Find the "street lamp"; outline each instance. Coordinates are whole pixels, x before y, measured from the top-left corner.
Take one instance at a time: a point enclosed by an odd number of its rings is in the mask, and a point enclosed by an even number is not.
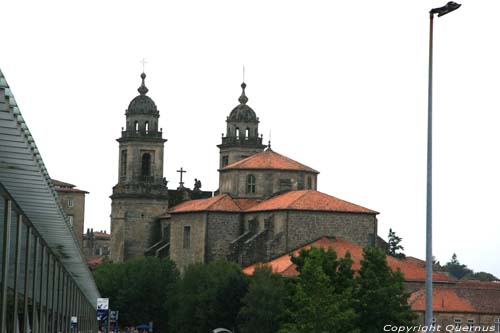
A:
[[[429,328],[431,327],[433,318],[432,311],[432,260],[433,262],[432,253],[432,90],[433,56],[433,24],[434,14],[440,17],[449,13],[459,8],[461,5],[457,3],[450,1],[444,7],[434,8],[430,12],[429,59],[428,100],[428,127],[427,150],[427,192],[426,215],[426,296],[425,319],[425,325]]]

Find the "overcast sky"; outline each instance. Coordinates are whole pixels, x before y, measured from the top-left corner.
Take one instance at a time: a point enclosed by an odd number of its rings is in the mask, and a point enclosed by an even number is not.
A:
[[[202,180],[204,190],[217,190],[218,147],[229,111],[238,104],[244,64],[249,102],[261,120],[259,128],[266,143],[272,131],[272,149],[320,171],[318,190],[379,212],[379,235],[386,239],[390,227],[403,238],[406,254],[425,259],[425,217],[427,86],[429,9],[444,5],[446,1],[291,1],[7,1],[1,7],[2,43],[0,47],[0,64],[52,178],[71,183],[89,192],[86,203],[86,227],[109,230],[110,195],[118,177],[118,138],[125,123],[124,112],[140,85],[141,59],[146,58],[146,84],[161,113],[160,125],[166,138],[164,174],[174,188],[179,180],[175,170],[182,166],[188,171],[186,184],[191,187],[195,177]],[[498,0],[464,1],[460,10],[435,20],[434,88],[434,254],[444,264],[455,251],[460,261],[476,271],[484,270],[500,276],[500,223],[499,92],[500,78],[500,4]]]

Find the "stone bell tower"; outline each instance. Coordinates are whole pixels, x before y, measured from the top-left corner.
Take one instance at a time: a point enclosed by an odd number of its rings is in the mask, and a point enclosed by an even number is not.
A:
[[[246,83],[241,83],[242,93],[238,100],[241,103],[234,108],[226,119],[227,127],[226,135],[222,137],[222,143],[217,146],[220,150],[220,161],[219,168],[222,168],[237,161],[263,151],[266,146],[262,144],[262,136],[259,136],[258,126],[259,119],[253,109],[247,105],[248,99],[245,93]]]
[[[153,100],[147,95],[148,89],[144,82],[146,75],[141,73],[142,83],[138,89],[139,93],[130,103],[126,111],[126,126],[119,139],[119,160],[118,183],[113,187],[111,221],[111,260],[116,261],[124,261],[135,257],[144,255],[144,250],[150,246],[152,226],[155,218],[168,209],[168,191],[163,176],[164,144],[167,140],[162,138],[162,131],[158,129],[159,112]]]

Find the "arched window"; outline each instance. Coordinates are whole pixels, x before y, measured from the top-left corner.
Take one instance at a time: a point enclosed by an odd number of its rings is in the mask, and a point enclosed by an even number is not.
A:
[[[137,132],[139,131],[139,126],[138,121],[135,121],[134,125],[136,133]]]
[[[147,120],[145,123],[145,131],[147,135],[149,131],[149,123]]]
[[[151,174],[151,156],[149,153],[145,153],[142,157],[142,162],[141,175],[144,176],[150,176]]]
[[[238,127],[237,127],[235,132],[237,140],[238,138],[239,140],[240,135],[240,131]]]
[[[254,175],[248,175],[247,178],[247,183],[246,185],[247,193],[256,193],[256,180]]]
[[[249,136],[250,130],[248,127],[245,131],[245,139],[249,140],[248,139]]]
[[[312,189],[312,179],[309,175],[307,178],[307,189]]]

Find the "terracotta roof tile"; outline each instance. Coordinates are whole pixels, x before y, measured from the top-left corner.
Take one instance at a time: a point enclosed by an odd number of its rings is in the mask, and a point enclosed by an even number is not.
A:
[[[224,194],[216,196],[206,199],[190,200],[179,204],[170,209],[168,213],[172,214],[177,213],[207,211],[217,211],[236,212],[240,212],[241,208],[237,204],[228,194]]]
[[[500,314],[500,283],[496,282],[470,281],[458,281],[456,292],[458,295],[469,300],[476,309],[483,313]]]
[[[54,186],[56,191],[59,192],[66,192],[85,193],[90,193],[88,192],[83,190],[75,189],[76,185],[75,185],[68,183],[63,182],[55,179],[51,179],[52,183]]]
[[[246,210],[258,204],[263,201],[260,199],[254,199],[244,198],[241,198],[237,199],[233,199],[236,203],[242,210]]]
[[[377,212],[363,207],[314,190],[301,190],[297,191],[292,191],[276,196],[264,201],[259,204],[247,209],[247,212],[254,211],[281,210],[302,210],[325,211],[363,213],[378,214]]]
[[[305,171],[315,173],[319,173],[318,171],[298,162],[278,153],[277,153],[270,149],[264,151],[251,156],[244,159],[231,164],[221,169],[222,171],[236,169],[273,169],[284,170]]]
[[[454,288],[446,287],[442,287],[434,285],[432,295],[433,311],[440,312],[477,312],[476,308],[464,297],[460,296]],[[423,288],[412,293],[408,301],[413,311],[425,311],[425,291]]]
[[[68,183],[60,181],[55,179],[51,179],[52,182],[54,186],[59,187],[66,187],[73,188],[77,186],[69,183]]]
[[[344,257],[346,252],[350,252],[354,270],[360,269],[360,262],[363,258],[363,250],[362,246],[349,242],[338,237],[335,239],[324,237],[316,241],[293,251],[294,256],[298,255],[301,249],[308,249],[313,246],[318,247],[322,247],[326,249],[330,247],[335,251],[339,257]],[[386,261],[393,271],[400,269],[404,276],[406,281],[425,281],[425,265],[421,266],[414,263],[388,256]],[[271,267],[273,271],[286,277],[295,276],[299,276],[295,266],[291,261],[290,254],[286,254],[264,264]],[[450,282],[455,280],[442,273],[433,272],[433,281]],[[244,272],[249,275],[252,275],[257,263],[248,267],[244,268]]]
[[[87,265],[94,267],[98,265],[103,263],[105,259],[105,256],[98,256],[96,257],[91,257],[87,258]]]

